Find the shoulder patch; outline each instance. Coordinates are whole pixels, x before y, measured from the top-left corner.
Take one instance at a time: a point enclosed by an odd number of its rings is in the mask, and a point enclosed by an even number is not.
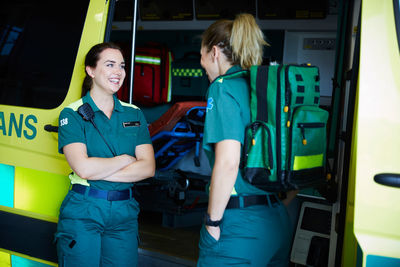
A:
[[[75,111],[77,111],[77,110],[83,103],[83,102],[82,98],[68,105],[66,108],[69,108]]]
[[[136,109],[141,109],[135,105],[124,102],[120,100],[119,101],[122,106],[130,107]]]
[[[217,81],[217,82],[222,83],[223,83],[223,78],[219,78]]]

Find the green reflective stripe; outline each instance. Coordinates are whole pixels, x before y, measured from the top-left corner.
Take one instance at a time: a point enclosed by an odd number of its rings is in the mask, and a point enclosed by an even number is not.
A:
[[[156,65],[160,65],[161,61],[161,58],[147,56],[143,56],[137,55],[135,58],[135,62],[138,63],[143,63]]]
[[[366,267],[380,266],[391,267],[395,267],[400,266],[400,259],[398,258],[389,257],[383,256],[371,255],[367,255],[366,258]]]
[[[88,181],[80,177],[76,174],[74,172],[70,174],[69,173],[69,178],[71,182],[71,184],[80,184],[85,186],[89,186],[91,185],[87,182]]]
[[[135,105],[124,102],[120,100],[119,101],[122,106],[130,107],[135,109],[139,109],[140,108]]]
[[[172,96],[172,63],[173,57],[172,59],[172,54],[170,51],[168,54],[169,58],[168,73],[168,87],[167,102],[170,102],[172,97],[171,94]]]
[[[323,166],[323,154],[317,154],[319,155],[303,156],[295,156],[294,159],[293,169],[294,171],[311,168],[319,167]]]
[[[236,190],[234,186],[231,193],[231,195],[238,195]]]
[[[50,263],[52,262],[47,262],[42,260],[29,257],[28,257],[24,255],[24,257],[20,257],[16,255],[11,255],[11,259],[12,265],[10,266],[27,267],[46,267],[55,266],[57,265]],[[50,264],[45,264],[44,262],[48,263]]]
[[[67,108],[71,108],[73,111],[77,111],[79,107],[83,104],[83,100],[81,99],[78,100],[68,105]]]
[[[175,68],[172,70],[173,76],[188,77],[202,77],[203,75],[203,73],[202,69],[197,68],[199,69],[180,68]]]
[[[9,207],[13,208],[14,206],[14,178],[15,170],[14,166],[7,165],[3,164],[0,163],[0,177],[1,175],[0,184],[0,205]]]

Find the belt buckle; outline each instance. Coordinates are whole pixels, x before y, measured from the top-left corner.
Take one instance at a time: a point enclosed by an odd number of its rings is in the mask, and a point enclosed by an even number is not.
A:
[[[113,191],[109,191],[107,194],[107,199],[108,201],[112,201],[119,200],[120,199],[122,195],[121,192],[112,190]]]
[[[114,190],[108,191],[107,198],[108,201],[112,201],[125,200],[129,199],[131,197],[130,194],[130,189],[126,189],[128,190],[120,190],[122,191]]]

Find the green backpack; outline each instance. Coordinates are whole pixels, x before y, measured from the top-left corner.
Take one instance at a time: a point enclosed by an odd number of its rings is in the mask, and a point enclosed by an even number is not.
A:
[[[249,71],[240,71],[229,76],[233,77],[249,75],[251,87],[250,103],[251,113],[251,122],[246,128],[242,165],[245,180],[258,188],[271,192],[283,192],[296,189],[301,189],[318,186],[326,181],[325,174],[327,137],[326,130],[328,115],[327,111],[319,108],[320,97],[319,78],[319,70],[316,66],[296,65],[274,65],[270,66],[252,66]]]

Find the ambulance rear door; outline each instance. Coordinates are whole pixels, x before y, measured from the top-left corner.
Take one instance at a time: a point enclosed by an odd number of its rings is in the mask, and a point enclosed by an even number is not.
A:
[[[351,169],[355,172],[355,198],[354,231],[359,245],[362,251],[363,266],[400,266],[400,132],[400,87],[399,20],[399,0],[389,1],[364,0],[362,4],[359,82],[356,101]]]

